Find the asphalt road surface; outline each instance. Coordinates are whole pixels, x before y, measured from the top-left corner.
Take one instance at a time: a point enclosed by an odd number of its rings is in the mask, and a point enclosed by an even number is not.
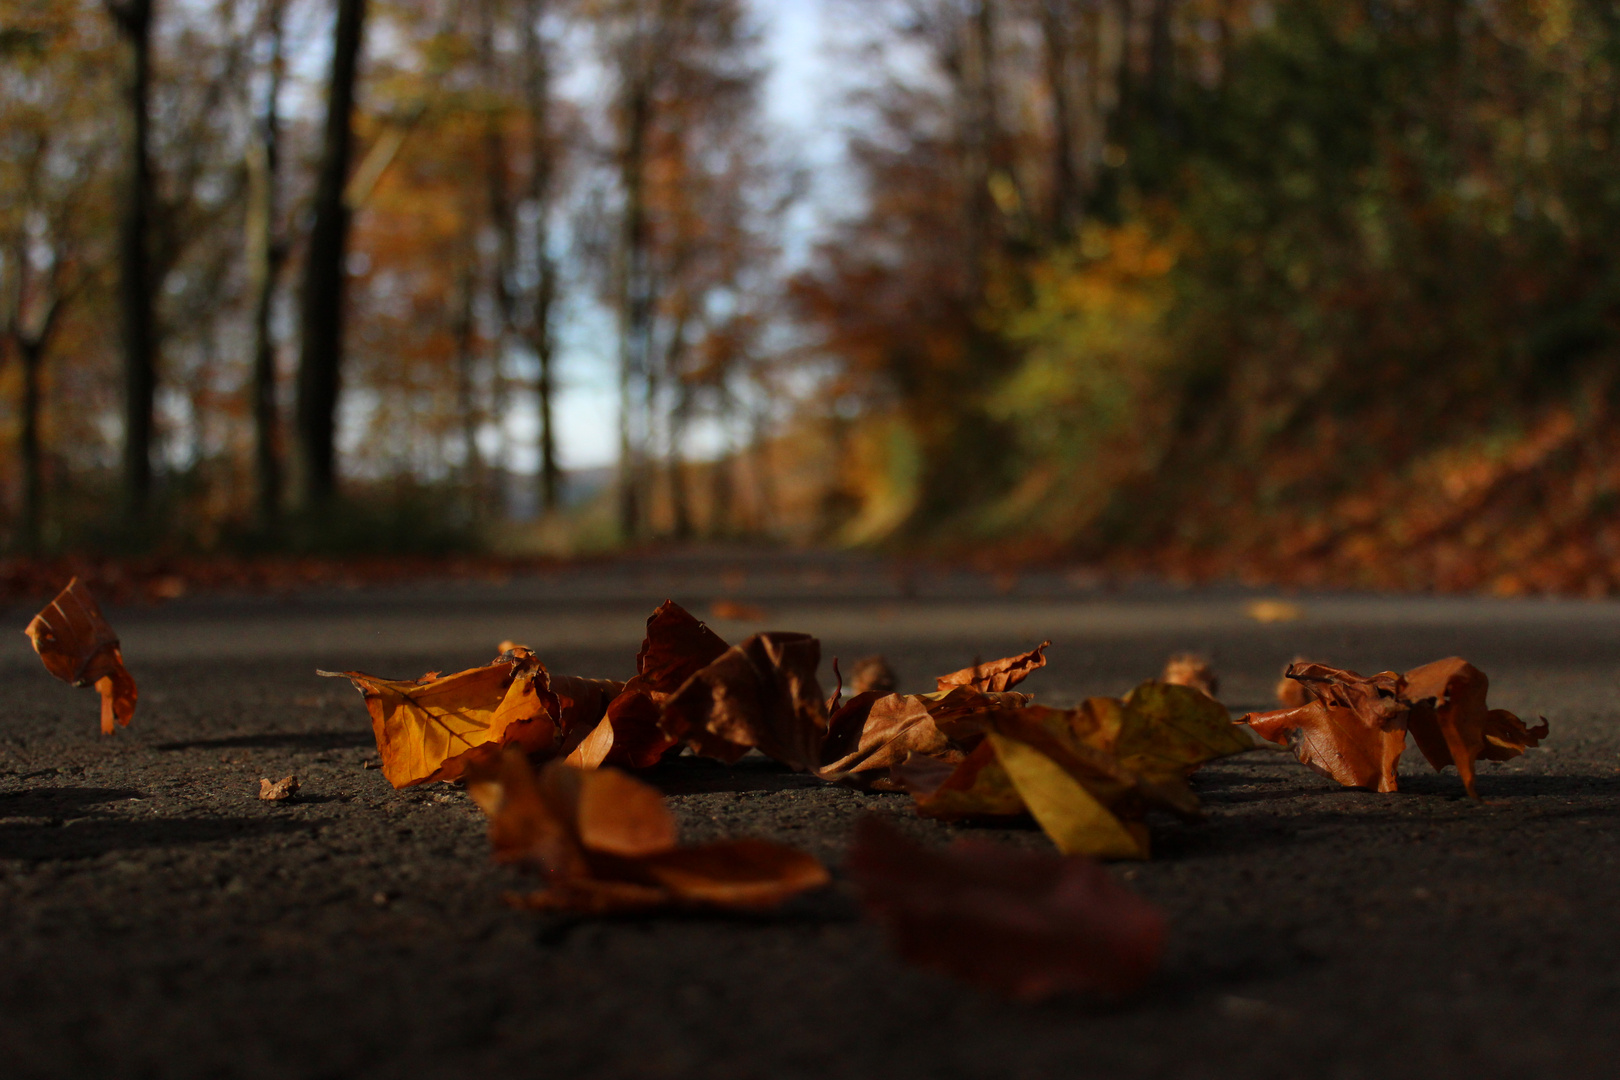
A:
[[[134,726],[102,740],[95,695],[51,680],[18,632],[0,637],[0,1057],[6,1077],[955,1077],[1378,1078],[1611,1077],[1620,1066],[1620,726],[1620,603],[1299,595],[1297,620],[1262,624],[1244,612],[1255,592],[1138,586],[1110,591],[1081,574],[1029,574],[1017,579],[900,568],[869,559],[738,555],[609,564],[516,580],[306,593],[292,598],[193,597],[154,608],[109,609],[142,695]],[[1112,870],[1167,912],[1173,937],[1163,972],[1140,998],[1120,1005],[1067,997],[1032,1006],[1008,1002],[896,961],[837,871],[853,821],[877,813],[932,843],[970,834],[1041,849],[1038,831],[955,827],[917,820],[907,798],[831,787],[750,758],[731,770],[687,758],[654,771],[692,840],[754,834],[798,845],[827,860],[840,880],[770,916],[575,920],[510,910],[499,898],[525,880],[490,863],[480,813],[448,785],[395,793],[381,777],[359,696],[313,670],[355,668],[398,677],[489,661],[502,638],[529,643],[557,673],[627,677],[647,612],[668,596],[704,615],[717,597],[757,606],[746,620],[710,619],[729,641],[763,627],[820,635],[826,659],[884,652],[908,689],[931,689],[931,676],[1052,639],[1051,665],[1025,685],[1050,705],[1124,692],[1184,648],[1212,656],[1233,710],[1267,706],[1280,668],[1296,654],[1368,672],[1462,654],[1492,676],[1492,704],[1552,721],[1544,748],[1481,771],[1479,804],[1409,751],[1397,795],[1339,789],[1282,754],[1261,751],[1208,766],[1195,780],[1209,817],[1199,824],[1154,821],[1155,860]],[[293,774],[303,783],[296,801],[260,803],[259,780]]]

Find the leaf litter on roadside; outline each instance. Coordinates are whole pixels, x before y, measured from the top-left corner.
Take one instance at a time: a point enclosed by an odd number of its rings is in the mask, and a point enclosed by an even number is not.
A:
[[[764,631],[731,646],[674,602],[653,611],[629,681],[553,676],[528,649],[508,641],[494,663],[448,676],[396,682],[344,671],[365,696],[386,777],[397,787],[462,777],[488,816],[495,857],[539,870],[547,887],[516,902],[529,907],[605,912],[681,907],[747,908],[771,905],[828,881],[826,870],[807,854],[760,839],[680,847],[673,818],[658,792],[616,768],[644,769],[683,751],[733,764],[754,751],[827,781],[867,789],[908,791],[923,817],[954,821],[1034,818],[1060,854],[1033,857],[985,845],[936,854],[864,823],[847,865],[873,911],[889,928],[902,955],[1025,998],[1078,989],[1121,995],[1141,985],[1159,961],[1163,920],[1085,857],[1148,858],[1147,814],[1157,810],[1196,820],[1203,812],[1188,778],[1207,761],[1256,748],[1252,735],[1290,737],[1299,760],[1348,784],[1394,790],[1394,766],[1409,730],[1434,766],[1457,765],[1471,795],[1475,760],[1505,760],[1547,734],[1485,704],[1485,675],[1459,659],[1371,677],[1298,661],[1287,672],[1301,704],[1235,721],[1214,697],[1219,683],[1206,659],[1189,653],[1173,656],[1163,674],[1118,699],[1095,697],[1070,710],[1043,707],[1015,686],[1045,665],[1048,644],[941,676],[929,693],[899,693],[886,663],[867,665],[850,698],[822,696],[819,640],[807,634]]]
[[[49,673],[77,687],[94,686],[101,697],[101,734],[112,735],[116,726],[128,726],[133,716],[138,696],[136,683],[124,666],[119,639],[106,620],[88,589],[75,576],[54,600],[33,617],[24,630]]]
[[[1298,685],[1303,704],[1244,716],[1243,721],[1265,740],[1276,742],[1287,740],[1300,762],[1346,786],[1373,788],[1381,793],[1397,791],[1396,767],[1410,734],[1436,772],[1454,764],[1469,796],[1477,799],[1474,763],[1481,758],[1505,762],[1545,739],[1550,728],[1545,720],[1531,729],[1510,711],[1487,708],[1488,677],[1462,658],[1452,657],[1414,668],[1403,675],[1388,671],[1370,676],[1298,660],[1285,671],[1286,679]]]
[[[983,739],[949,772],[925,755],[909,755],[896,770],[896,778],[911,791],[921,815],[949,820],[1014,816],[1028,811],[1063,853],[1115,858],[1148,858],[1151,846],[1144,819],[1149,810],[1162,809],[1192,820],[1201,816],[1201,808],[1186,779],[1206,761],[1252,749],[1254,743],[1232,723],[1225,709],[1201,691],[1151,680],[1121,699],[1091,698],[1072,711],[1034,705],[985,709],[963,722],[979,731]]]

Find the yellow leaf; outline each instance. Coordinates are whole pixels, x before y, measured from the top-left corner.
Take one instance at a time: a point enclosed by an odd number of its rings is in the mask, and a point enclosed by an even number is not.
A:
[[[987,735],[999,761],[1037,822],[1063,854],[1082,854],[1108,858],[1148,858],[1149,849],[1147,829],[1139,823],[1123,823],[1062,766],[1033,746],[992,731]]]

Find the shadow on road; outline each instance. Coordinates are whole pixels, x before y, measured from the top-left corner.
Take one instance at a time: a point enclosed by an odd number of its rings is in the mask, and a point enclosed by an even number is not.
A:
[[[158,751],[179,751],[195,749],[275,748],[294,747],[315,750],[369,748],[376,744],[370,731],[316,731],[312,732],[281,732],[168,742],[154,745]]]
[[[142,793],[131,789],[72,787],[55,787],[0,794],[0,819],[32,818],[38,820],[0,822],[0,859],[34,860],[91,858],[111,852],[144,848],[184,846],[314,829],[330,822],[324,819],[287,819],[216,816],[136,820],[98,809],[100,805],[142,798]]]

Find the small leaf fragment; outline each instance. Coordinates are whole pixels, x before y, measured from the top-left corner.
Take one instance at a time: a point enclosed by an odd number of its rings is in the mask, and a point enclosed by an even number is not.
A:
[[[280,780],[273,782],[267,778],[261,778],[258,799],[265,801],[284,801],[293,797],[298,792],[300,785],[295,776],[287,776]]]

